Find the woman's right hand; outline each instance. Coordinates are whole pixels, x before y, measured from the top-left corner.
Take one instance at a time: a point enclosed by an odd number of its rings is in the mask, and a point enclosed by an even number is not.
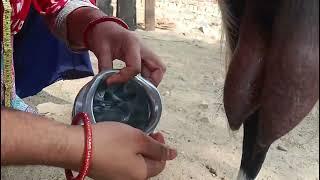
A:
[[[149,136],[145,135],[142,131],[131,127],[125,124],[113,122],[104,122],[93,125],[92,129],[93,131],[93,157],[91,167],[89,172],[91,177],[97,180],[144,180],[157,175],[164,169],[166,161],[174,159],[178,153],[174,150],[165,145],[163,136],[159,133],[153,134]],[[75,127],[76,133],[73,133],[73,138],[76,138],[78,142],[80,135],[82,138],[82,143],[73,143],[74,149],[72,150],[77,152],[76,160],[77,168],[79,168],[82,162],[82,158],[84,143],[84,135],[82,127]]]

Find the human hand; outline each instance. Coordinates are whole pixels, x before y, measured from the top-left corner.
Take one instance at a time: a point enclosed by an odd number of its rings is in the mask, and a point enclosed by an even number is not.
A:
[[[99,71],[107,69],[112,69],[112,64],[113,60],[118,59],[124,61],[126,65],[120,72],[108,78],[107,83],[122,83],[127,81],[135,76],[140,73],[145,78],[152,82],[154,85],[158,86],[162,79],[166,69],[165,65],[161,62],[160,58],[145,45],[141,41],[136,35],[135,33],[130,31],[126,29],[114,22],[104,22],[96,25],[93,29],[88,32],[88,48],[97,56],[98,60]]]
[[[142,131],[131,127],[125,124],[113,122],[104,122],[93,125],[93,155],[92,164],[89,172],[91,177],[97,180],[103,180],[107,179],[112,180],[121,180],[125,179],[132,180],[143,180],[158,175],[164,169],[166,161],[174,159],[177,154],[176,150],[170,148],[164,144],[164,137],[159,133],[153,134],[149,136],[145,135]],[[78,152],[78,156],[76,158],[75,166],[79,168],[82,161],[81,156],[83,152],[83,144],[76,143],[74,151]],[[72,134],[77,134],[74,138],[82,137],[81,142],[84,142],[83,137],[83,129],[80,127],[75,127],[77,133]]]

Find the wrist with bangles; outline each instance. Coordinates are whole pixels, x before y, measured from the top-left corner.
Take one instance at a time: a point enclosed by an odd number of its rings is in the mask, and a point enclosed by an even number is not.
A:
[[[122,20],[120,18],[108,16],[104,16],[93,20],[87,25],[83,33],[83,41],[84,47],[88,49],[89,45],[88,40],[89,37],[88,36],[90,31],[99,24],[101,23],[108,22],[113,22],[121,26],[126,29],[129,29],[128,25]]]
[[[84,124],[85,136],[85,150],[83,159],[83,163],[81,167],[80,171],[77,177],[74,178],[71,170],[65,170],[65,172],[67,180],[84,180],[84,179],[87,175],[90,167],[90,163],[92,158],[92,133],[91,122],[87,114],[83,113],[79,113],[79,114],[75,116],[73,120],[72,125],[77,125],[79,122],[81,118]],[[119,18],[113,17],[104,16],[91,21],[86,27],[83,33],[83,41],[84,47],[88,49],[88,33],[97,25],[104,22],[114,22],[126,29],[128,29],[128,25],[123,21]]]
[[[87,24],[83,32],[83,37],[82,37],[84,41],[81,45],[75,45],[71,43],[70,42],[68,36],[68,29],[67,18],[71,13],[80,8],[86,7],[90,7],[94,9],[98,9],[97,7],[90,3],[90,1],[88,0],[78,1],[80,0],[69,0],[66,4],[64,8],[58,13],[55,19],[55,21],[53,31],[61,40],[63,40],[70,49],[75,52],[79,52],[88,50],[88,43],[87,35],[88,37],[88,32],[92,29],[97,25],[104,22],[114,22],[126,29],[129,29],[128,25],[122,20],[116,17],[101,15],[100,17],[96,17]]]
[[[90,119],[86,113],[78,113],[74,118],[71,125],[78,125],[82,119],[85,137],[85,143],[83,156],[83,160],[78,176],[74,177],[70,169],[66,169],[65,173],[67,180],[84,180],[87,175],[88,175],[93,154],[92,153],[93,149],[92,146],[92,128]],[[95,9],[98,8],[89,2],[91,1],[85,0],[81,1],[77,0],[67,0],[60,4],[64,7],[60,10],[55,18],[53,28],[53,32],[68,45],[73,49],[70,45],[68,40],[67,23],[67,16],[77,9],[83,7],[91,7]],[[123,21],[119,18],[106,16],[102,16],[92,20],[86,26],[83,32],[83,44],[86,49],[88,49],[88,32],[94,28],[97,25],[104,22],[114,22],[126,29],[128,29],[128,25]],[[54,15],[52,14],[48,14],[49,11],[41,8],[37,1],[33,1],[34,6],[38,12],[43,15]],[[58,3],[57,6],[61,6]]]
[[[84,179],[88,174],[92,157],[92,133],[91,122],[87,114],[83,113],[79,113],[79,114],[75,116],[73,120],[72,125],[77,125],[79,122],[81,118],[84,124],[85,136],[85,148],[83,160],[83,164],[82,165],[79,173],[77,177],[73,177],[72,171],[70,170],[65,170],[65,172],[67,180],[84,180]],[[128,29],[129,28],[127,24],[123,21],[121,19],[114,17],[104,16],[99,18],[98,18],[91,21],[86,27],[83,33],[83,43],[85,48],[88,49],[88,33],[97,25],[104,22],[114,22],[126,29]]]
[[[61,38],[66,42],[73,51],[77,51],[88,50],[88,40],[89,32],[97,26],[98,24],[106,22],[113,22],[121,26],[126,29],[128,29],[128,25],[120,19],[115,17],[105,16],[98,17],[90,21],[85,27],[83,31],[82,37],[83,41],[83,47],[77,47],[73,48],[71,43],[70,45],[68,40],[67,21],[67,16],[75,10],[81,7],[87,7],[87,2],[77,3],[77,1],[70,0],[66,5],[59,13],[56,19],[55,27],[56,33]],[[83,113],[78,113],[74,118],[71,125],[77,125],[82,119],[84,126],[83,124],[85,136],[85,144],[83,156],[83,160],[78,176],[74,177],[70,169],[65,169],[65,173],[67,180],[83,180],[88,175],[92,157],[92,133],[91,122],[87,114]]]

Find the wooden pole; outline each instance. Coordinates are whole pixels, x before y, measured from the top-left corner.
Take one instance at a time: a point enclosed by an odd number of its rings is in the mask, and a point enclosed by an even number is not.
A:
[[[128,25],[130,29],[131,30],[135,30],[137,29],[136,10],[136,0],[117,0],[117,17],[120,18],[125,21]]]
[[[145,0],[145,30],[148,31],[154,31],[155,29],[155,0]]]

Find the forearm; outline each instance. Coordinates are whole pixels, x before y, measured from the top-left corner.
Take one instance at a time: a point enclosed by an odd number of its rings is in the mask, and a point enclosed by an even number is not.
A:
[[[76,50],[82,50],[83,48],[82,37],[82,33],[84,28],[83,26],[87,25],[92,19],[98,16],[100,17],[105,15],[95,6],[91,0],[67,0],[66,4],[57,10],[55,13],[45,14],[45,17],[51,30],[58,38],[66,43],[71,49]],[[45,5],[42,6],[46,7],[50,7],[54,5],[49,2]],[[75,22],[73,17],[74,14],[79,15]],[[38,2],[45,2],[50,0],[38,0]],[[80,31],[72,32],[74,29],[78,29]],[[71,36],[71,40],[69,40],[69,36]],[[79,14],[78,12],[85,12]],[[66,0],[60,0],[62,2]],[[71,22],[69,20],[71,16]]]
[[[85,29],[90,22],[100,17],[102,17],[106,15],[101,11],[97,9],[90,7],[83,7],[74,11],[70,14],[67,17],[67,29],[68,33],[67,35],[69,43],[78,47],[84,47],[83,41],[83,34]]]
[[[68,0],[64,7],[61,8],[57,13],[53,14],[47,14],[46,18],[49,24],[49,26],[53,33],[55,34],[62,40],[72,49],[77,51],[80,50],[91,50],[90,47],[85,46],[83,36],[84,38],[84,32],[87,27],[89,23],[107,15],[98,9],[95,5],[90,2],[90,0]],[[119,26],[127,26],[121,22],[120,24],[113,22],[109,21],[104,23],[109,25],[107,28],[113,30],[115,26],[117,28]],[[92,32],[88,32],[88,37],[92,38]],[[90,39],[87,39],[89,44],[90,45]]]
[[[44,117],[34,115],[27,113],[10,110],[1,109],[1,165],[46,165],[73,169],[80,165],[81,159],[81,152],[78,150],[82,149],[84,142],[82,133],[80,129],[62,124]]]

